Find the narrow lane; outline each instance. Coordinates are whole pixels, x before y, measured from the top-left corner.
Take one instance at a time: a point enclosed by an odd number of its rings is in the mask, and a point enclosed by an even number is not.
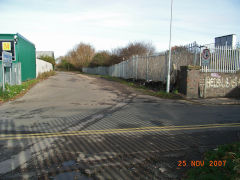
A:
[[[179,179],[186,169],[177,169],[177,160],[186,160],[201,159],[202,153],[221,144],[235,142],[240,140],[240,115],[239,106],[204,106],[193,104],[180,100],[166,100],[140,94],[124,85],[91,76],[64,72],[60,72],[55,76],[40,83],[34,87],[23,97],[11,102],[6,103],[0,106],[0,175],[5,179],[17,179],[24,176],[34,179],[53,179],[61,175],[86,179],[136,179],[140,177],[147,179]]]

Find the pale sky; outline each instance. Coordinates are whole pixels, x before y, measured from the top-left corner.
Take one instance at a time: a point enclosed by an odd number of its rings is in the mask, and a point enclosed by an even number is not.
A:
[[[168,49],[169,37],[170,13],[170,0],[0,0],[0,15],[1,19],[0,26],[0,33],[19,33],[35,44],[37,50],[55,51],[55,57],[64,55],[77,44],[81,42],[90,43],[97,50],[110,50],[115,48],[124,46],[133,41],[142,41],[151,42],[156,47],[157,51],[162,51]],[[173,20],[172,45],[184,45],[196,41],[200,44],[214,43],[214,37],[231,34],[236,34],[239,40],[240,30],[240,0],[203,0],[199,1],[193,0],[173,0]]]

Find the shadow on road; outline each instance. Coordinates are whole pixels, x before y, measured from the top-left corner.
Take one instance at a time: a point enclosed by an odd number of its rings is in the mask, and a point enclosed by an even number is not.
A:
[[[178,168],[178,160],[200,160],[203,152],[210,148],[214,148],[219,144],[232,142],[240,140],[238,131],[224,129],[220,131],[215,129],[203,132],[193,132],[189,133],[184,131],[178,132],[165,131],[151,132],[132,132],[104,134],[100,132],[96,130],[89,130],[87,135],[77,134],[72,131],[66,134],[60,135],[61,129],[58,130],[59,123],[67,123],[63,121],[57,121],[51,122],[51,126],[56,126],[55,132],[51,133],[35,133],[38,132],[44,132],[45,126],[40,124],[37,127],[31,128],[22,127],[21,133],[14,131],[15,126],[13,122],[1,121],[0,127],[5,126],[5,131],[1,133],[1,153],[0,172],[4,179],[22,179],[26,178],[35,179],[115,179],[154,179],[169,178],[176,179],[181,177],[187,168]]]

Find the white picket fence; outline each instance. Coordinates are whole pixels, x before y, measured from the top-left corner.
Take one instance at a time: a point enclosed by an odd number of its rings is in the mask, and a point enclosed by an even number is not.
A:
[[[208,66],[202,66],[202,72],[215,72],[232,73],[236,73],[239,69],[240,71],[240,49],[235,49],[228,47],[224,46],[226,47],[217,47],[209,48],[210,50],[211,55],[210,56],[210,61]],[[203,57],[199,58],[202,59],[202,58]],[[202,52],[201,55],[202,57]],[[201,63],[201,60],[200,61]]]

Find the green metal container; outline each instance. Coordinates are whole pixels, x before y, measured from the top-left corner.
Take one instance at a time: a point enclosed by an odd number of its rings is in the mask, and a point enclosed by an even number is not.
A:
[[[2,51],[4,50],[8,52],[11,52],[13,56],[13,63],[21,63],[21,80],[24,81],[36,78],[36,52],[35,45],[21,35],[17,33],[18,34],[0,34],[0,55],[1,57],[2,56]],[[1,60],[3,60],[1,58],[0,56],[0,61]]]

